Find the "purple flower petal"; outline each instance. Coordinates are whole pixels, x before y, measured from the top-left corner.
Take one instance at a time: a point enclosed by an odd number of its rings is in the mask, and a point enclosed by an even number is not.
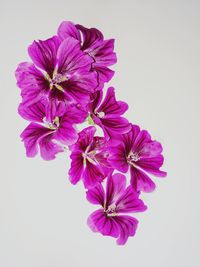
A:
[[[161,155],[158,156],[150,158],[141,158],[137,163],[138,166],[143,169],[147,172],[159,177],[164,177],[168,174],[165,172],[158,169],[163,165],[164,157]]]
[[[102,185],[103,184],[97,184],[96,186],[91,189],[88,190],[86,194],[87,199],[90,203],[95,204],[100,204],[103,208],[104,206],[105,193]]]
[[[90,93],[94,91],[97,86],[97,80],[96,75],[94,72],[90,72],[86,71],[88,72],[77,73],[73,75],[70,79],[66,81],[61,83],[61,87],[62,86],[64,90],[65,98],[69,98],[66,100],[73,102],[74,99],[76,103],[83,105],[84,105],[88,104],[90,99]]]
[[[107,40],[101,41],[103,40],[97,41],[90,46],[86,51],[88,51],[91,56],[95,59],[95,63],[93,65],[94,68],[99,65],[102,66],[110,66],[116,63],[117,61],[116,53],[113,52],[114,48],[114,39],[109,39],[111,40]]]
[[[45,115],[45,110],[46,108],[44,102],[40,101],[32,105],[28,106],[27,106],[23,103],[20,104],[18,108],[18,112],[24,119],[35,122],[43,122],[43,118],[47,115]]]
[[[71,167],[69,171],[69,178],[71,183],[74,184],[75,184],[81,179],[83,170],[83,158],[81,152],[82,151],[75,151],[70,155],[71,161]]]
[[[54,138],[62,143],[67,145],[71,145],[75,143],[76,142],[78,138],[78,134],[76,130],[74,125],[77,123],[80,123],[84,121],[86,117],[87,113],[79,109],[74,106],[72,107],[73,106],[66,108],[65,106],[64,112],[65,112],[63,116],[60,119],[59,126],[57,131],[54,135]],[[59,111],[58,109],[54,116],[59,116]],[[60,113],[61,116],[63,114],[61,113]]]
[[[106,83],[104,82],[109,82],[112,78],[114,76],[115,72],[107,67],[103,66],[102,66],[95,64],[95,66],[92,66],[92,69],[96,71],[97,71],[98,75],[99,85],[99,89],[103,88],[102,87],[102,84]]]
[[[132,149],[135,151],[139,151],[140,152],[144,146],[146,144],[151,141],[151,137],[149,133],[145,130],[143,130],[139,132],[134,141]],[[134,126],[132,127],[133,131],[134,131],[138,129],[136,125],[136,129]],[[137,132],[132,134],[135,134],[133,135],[137,134]]]
[[[106,95],[103,101],[100,106],[99,106],[97,111],[100,112],[104,112],[105,114],[105,116],[109,116],[113,115],[115,116],[124,114],[127,110],[128,109],[128,105],[125,102],[121,101],[116,101],[114,88],[112,87],[108,87]]]
[[[45,160],[51,160],[55,159],[55,155],[60,152],[62,152],[65,150],[62,147],[57,144],[53,142],[52,137],[53,139],[53,135],[49,135],[45,136],[39,140],[40,150],[41,157]]]
[[[70,106],[65,110],[66,112],[66,114],[68,122],[72,123],[73,124],[81,123],[84,122],[88,114],[85,110],[83,110],[76,106]]]
[[[80,25],[76,25],[76,28],[81,31],[83,37],[82,44],[83,42],[82,47],[82,49],[83,51],[89,48],[96,42],[100,40],[103,40],[103,35],[98,29],[94,28],[89,29],[84,27],[85,26]]]
[[[26,149],[26,153],[27,157],[33,157],[37,154],[38,150],[38,146],[40,139],[46,136],[46,135],[50,135],[52,134],[52,130],[49,129],[35,123],[30,123],[21,134],[20,137],[21,137]]]
[[[57,36],[53,36],[53,37],[48,39],[44,41],[35,41],[29,46],[28,51],[29,55],[33,61],[38,67],[42,69],[48,73],[50,77],[52,77],[56,64],[56,57],[58,48],[60,44],[60,41],[58,37]]]
[[[21,94],[23,99],[23,103],[27,105],[30,105],[35,103],[40,100],[41,97],[48,92],[49,88],[49,84],[47,80],[46,80],[44,76],[32,63],[25,62],[20,64],[19,65],[15,73],[17,81],[17,84],[21,90]]]
[[[128,171],[129,167],[129,166],[126,159],[126,152],[123,146],[119,144],[117,147],[111,147],[110,150],[110,158],[109,156],[108,160],[113,168],[114,168],[121,172],[126,173]]]
[[[90,111],[92,112],[96,111],[95,110],[99,105],[102,99],[103,95],[103,91],[101,90],[102,91],[97,91],[94,93],[90,95],[91,100],[88,106],[89,106]]]
[[[63,119],[61,124],[58,129],[54,135],[54,138],[62,143],[66,145],[70,145],[75,143],[78,138],[78,134],[74,127],[73,127],[71,123],[68,122],[65,118],[65,116],[63,116],[62,119]],[[67,119],[67,116],[66,117]]]
[[[88,225],[93,232],[100,232],[102,235],[107,236],[111,236],[116,238],[119,236],[119,232],[118,225],[112,217],[107,217],[105,213],[104,213],[102,209],[101,209],[92,213],[89,217],[87,221]]]
[[[119,238],[117,240],[117,244],[120,245],[124,245],[126,242],[129,236],[134,236],[137,229],[138,222],[137,219],[136,219],[132,217],[123,215],[124,216],[118,216],[114,217],[116,223],[117,223],[119,231]]]
[[[104,213],[102,209],[101,209],[92,213],[89,217],[87,221],[88,225],[93,232],[99,232],[103,235],[106,236],[110,236],[116,238],[117,238],[117,244],[120,245],[124,245],[126,242],[129,236],[134,236],[136,231],[138,222],[135,218],[128,216],[121,216],[107,217],[105,213]]]
[[[75,146],[75,148],[83,152],[88,146],[90,144],[93,142],[93,138],[96,131],[96,128],[94,126],[90,126],[86,128],[79,133],[79,139]]]
[[[66,110],[66,106],[64,102],[54,101],[46,101],[46,120],[50,122],[52,122],[55,118],[56,117],[61,117],[65,114]]]
[[[83,53],[80,49],[80,46],[79,41],[73,38],[66,38],[61,44],[58,50],[57,56],[58,68],[58,73],[71,75],[78,71],[78,74],[81,70],[90,71],[93,60],[87,55]]]
[[[131,184],[134,189],[134,190],[141,191],[148,193],[153,192],[155,190],[156,186],[155,184],[150,178],[147,174],[140,169],[133,167],[132,166],[130,171],[131,173]]]
[[[139,126],[135,125],[132,125],[130,131],[124,134],[123,134],[122,138],[126,152],[127,156],[128,155],[132,148],[135,143],[135,141],[140,131],[140,130]]]
[[[141,170],[137,168],[133,167],[132,166],[130,170],[131,174],[131,184],[134,189],[134,190],[139,191],[147,192],[148,193],[154,191],[156,186],[152,180]]]
[[[155,141],[151,141],[151,142],[145,144],[142,149],[140,153],[141,156],[146,158],[147,157],[155,157],[159,155],[159,153],[160,155],[163,149],[162,146],[159,142]]]
[[[142,212],[146,210],[147,208],[144,204],[142,200],[138,198],[139,196],[139,192],[138,194],[135,190],[134,191],[132,186],[128,186],[126,189],[117,200],[116,202],[117,210],[118,213],[123,213],[138,212]]]
[[[130,129],[130,124],[128,120],[124,118],[120,117],[112,117],[104,116],[106,117],[101,119],[101,123],[100,127],[102,124],[105,132],[105,134],[109,135],[110,132],[114,132],[116,135],[116,132],[119,136],[119,134],[123,134],[129,131]]]
[[[73,22],[69,21],[63,21],[60,25],[58,29],[58,36],[63,40],[69,37],[72,37],[76,39],[77,39],[80,43],[81,39],[80,33],[76,27]]]
[[[125,189],[126,183],[126,177],[123,175],[118,173],[113,175],[111,175],[107,178],[106,195],[106,207],[107,207],[113,203],[113,201],[114,201],[122,194]]]
[[[92,188],[99,183],[102,182],[105,177],[105,175],[99,167],[91,163],[87,160],[86,161],[86,166],[82,176],[85,188],[89,189]]]

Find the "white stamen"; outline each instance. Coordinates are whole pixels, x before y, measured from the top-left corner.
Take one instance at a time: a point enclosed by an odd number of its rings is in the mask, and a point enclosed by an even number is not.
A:
[[[105,114],[102,110],[101,112],[96,112],[97,117],[102,118],[106,115]]]

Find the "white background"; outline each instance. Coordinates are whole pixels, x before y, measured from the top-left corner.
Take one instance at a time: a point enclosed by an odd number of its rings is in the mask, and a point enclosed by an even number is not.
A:
[[[200,181],[199,172],[199,141],[200,129],[199,125],[200,83],[200,2],[192,0],[155,1],[147,0],[130,1],[126,0],[98,0],[71,1],[67,0],[45,1],[0,1],[0,96],[1,135],[0,156],[0,267],[98,267],[102,266],[175,267],[200,266],[199,253],[199,235],[200,231],[199,200]],[[35,39],[44,39],[56,33],[59,23],[64,20],[71,20],[89,27],[96,27],[103,31],[107,38],[115,38],[118,60],[115,77],[109,84],[115,86],[118,98],[128,102],[130,107],[127,116],[129,120],[150,131],[153,137],[163,143],[165,159],[164,169],[168,171],[168,177],[164,179],[155,178],[157,189],[154,193],[144,195],[143,198],[149,207],[147,212],[136,216],[140,221],[136,236],[130,239],[124,247],[117,246],[114,239],[92,233],[86,224],[87,217],[96,207],[86,202],[83,188],[81,184],[75,187],[69,183],[67,173],[70,162],[68,156],[64,154],[58,156],[56,160],[46,163],[38,157],[33,159],[26,158],[23,144],[18,136],[27,124],[17,113],[17,107],[20,101],[20,91],[15,85],[14,71],[19,62],[28,60],[26,48]]]

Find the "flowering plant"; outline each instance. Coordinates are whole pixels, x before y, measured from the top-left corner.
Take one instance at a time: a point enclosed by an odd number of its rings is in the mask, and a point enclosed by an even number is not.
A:
[[[124,116],[129,104],[116,100],[114,87],[109,87],[103,97],[105,84],[110,81],[115,72],[109,68],[118,61],[114,49],[114,39],[106,40],[101,32],[94,28],[89,29],[65,20],[59,27],[56,35],[46,40],[34,41],[27,49],[32,62],[24,62],[19,64],[16,70],[17,84],[21,91],[22,100],[17,111],[22,117],[30,122],[21,134],[21,138],[24,143],[27,157],[34,157],[39,151],[41,156],[44,160],[53,160],[57,153],[63,152],[67,146],[70,151],[71,167],[69,171],[69,179],[73,185],[82,180],[86,191],[86,197],[89,202],[102,207],[91,214],[88,219],[88,224],[92,231],[116,238],[119,245],[124,245],[129,236],[134,236],[138,222],[136,218],[126,214],[145,211],[147,207],[140,197],[140,192],[152,192],[155,188],[155,184],[150,177],[152,175],[160,177],[166,176],[166,172],[159,170],[163,164],[162,147],[160,143],[152,139],[149,133],[145,130],[141,130],[139,126],[130,123]],[[77,125],[87,121],[90,125],[78,131]],[[126,186],[127,179],[124,174],[130,172],[129,186]],[[102,130],[101,137],[96,134],[97,128]]]

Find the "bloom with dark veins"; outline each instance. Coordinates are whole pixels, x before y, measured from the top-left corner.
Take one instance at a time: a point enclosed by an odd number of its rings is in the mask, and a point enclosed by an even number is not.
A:
[[[130,213],[141,212],[145,211],[147,207],[144,205],[143,201],[139,199],[139,193],[133,190],[132,186],[126,187],[126,177],[123,175],[118,173],[113,175],[109,174],[107,180],[106,189],[106,193],[101,183],[95,187],[87,191],[87,199],[90,203],[100,205],[103,207],[97,210],[90,215],[88,219],[88,224],[92,231],[96,232],[100,232],[102,235],[117,238],[117,245],[124,245],[126,242],[129,236],[134,236],[137,228],[138,221],[134,217],[124,214]]]
[[[28,157],[34,157],[38,152],[38,148],[40,148],[40,153],[42,158],[46,160],[50,160],[54,159],[56,154],[63,151],[64,146],[73,144],[77,140],[78,136],[75,126],[75,124],[83,122],[85,120],[87,113],[79,109],[75,105],[67,106],[62,102],[57,102],[48,103],[45,99],[37,103],[33,104],[28,107],[22,103],[18,109],[19,114],[25,119],[31,121],[31,122],[25,129],[21,134],[22,141],[23,141],[26,149],[26,153]]]
[[[87,104],[89,100],[89,94],[94,91],[98,84],[97,76],[95,72],[91,70],[91,65],[93,61],[90,56],[81,51],[79,41],[69,37],[62,41],[56,36],[53,37],[44,41],[35,41],[29,46],[28,51],[33,63],[25,62],[19,64],[16,73],[17,84],[21,90],[23,101],[26,105],[30,105],[36,102],[45,96],[50,100],[57,100],[65,102],[72,102],[79,103],[83,105]]]
[[[105,135],[107,139],[113,138],[117,135],[122,134],[127,132],[131,130],[131,125],[128,121],[128,120],[121,116],[125,113],[128,108],[128,106],[125,102],[121,101],[116,101],[114,88],[110,86],[107,90],[106,96],[102,102],[103,93],[102,91],[98,91],[91,95],[91,101],[89,105],[88,104],[90,116],[94,123],[101,127],[104,132]]]
[[[94,28],[89,29],[81,25],[76,25],[69,21],[65,21],[61,23],[58,29],[58,35],[62,40],[68,37],[72,37],[77,40],[78,40],[81,46],[81,49],[93,59],[92,69],[98,74],[99,85],[99,89],[101,89],[104,83],[109,81],[114,75],[114,71],[108,68],[110,66],[116,63],[117,61],[116,53],[114,51],[114,39],[105,40],[103,35],[98,29]]]
[[[110,154],[109,161],[112,166],[121,172],[126,173],[130,168],[131,180],[131,184],[133,188],[137,191],[152,192],[155,188],[154,182],[150,178],[148,174],[160,177],[166,177],[166,172],[160,170],[160,168],[163,164],[164,158],[162,154],[162,147],[160,143],[156,141],[152,140],[150,134],[145,130],[140,130],[139,126],[133,124],[131,130],[127,133],[122,135],[121,140],[117,146],[110,148]]]
[[[98,183],[103,181],[103,180],[112,169],[107,161],[108,156],[107,147],[107,140],[103,137],[94,136],[96,129],[94,126],[89,126],[91,127],[86,128],[79,133],[79,137],[76,143],[69,148],[72,152],[70,156],[71,160],[71,167],[69,171],[69,178],[72,184],[76,184],[82,178],[85,188],[90,188],[94,187]]]

